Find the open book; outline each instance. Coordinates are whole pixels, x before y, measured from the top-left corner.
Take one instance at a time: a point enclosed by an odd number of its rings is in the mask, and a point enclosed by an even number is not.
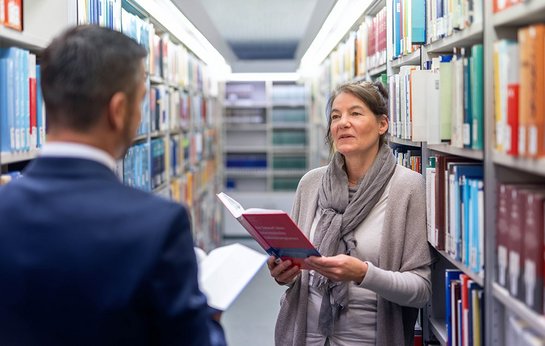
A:
[[[213,249],[208,255],[200,248],[195,248],[196,255],[199,269],[199,285],[202,292],[206,295],[208,304],[212,308],[224,311],[229,307],[242,291],[246,287],[266,261],[267,256],[237,243]]]
[[[267,253],[283,260],[290,259],[292,262],[300,267],[305,268],[304,259],[310,256],[321,256],[317,250],[286,212],[279,210],[260,209],[254,208],[245,210],[239,203],[221,191],[217,196],[231,213]]]

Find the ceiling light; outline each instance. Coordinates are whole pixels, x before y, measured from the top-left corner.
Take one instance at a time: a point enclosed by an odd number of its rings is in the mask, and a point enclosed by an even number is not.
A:
[[[361,17],[370,4],[371,0],[338,0],[328,16],[320,30],[303,56],[300,63],[299,70],[300,74],[306,76],[310,74],[315,73],[317,69],[322,62]]]
[[[181,42],[199,58],[208,65],[211,73],[218,79],[222,79],[231,72],[230,66],[226,62],[224,58],[205,37],[182,13],[170,0],[136,0],[137,4],[152,17],[172,35]]]

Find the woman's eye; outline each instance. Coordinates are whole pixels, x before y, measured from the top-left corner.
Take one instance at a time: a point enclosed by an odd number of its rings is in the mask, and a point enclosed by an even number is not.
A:
[[[336,114],[333,114],[331,117],[332,120],[336,120],[340,118],[340,115]]]
[[[355,116],[361,116],[362,114],[358,112],[354,112],[350,115]]]

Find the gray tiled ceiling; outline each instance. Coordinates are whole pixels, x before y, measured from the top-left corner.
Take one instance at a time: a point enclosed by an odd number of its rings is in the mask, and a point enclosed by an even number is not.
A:
[[[314,38],[334,4],[337,0],[172,0],[176,5],[186,16],[208,39],[224,56],[235,72],[293,72],[297,67],[300,59]]]

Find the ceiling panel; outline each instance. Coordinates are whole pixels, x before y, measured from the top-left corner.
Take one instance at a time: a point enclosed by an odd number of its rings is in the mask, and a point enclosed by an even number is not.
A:
[[[232,67],[235,73],[240,69],[250,73],[247,69],[260,68],[259,72],[294,72],[302,55],[310,44],[337,0],[171,0],[218,50]],[[285,71],[279,71],[283,66],[290,69]]]

